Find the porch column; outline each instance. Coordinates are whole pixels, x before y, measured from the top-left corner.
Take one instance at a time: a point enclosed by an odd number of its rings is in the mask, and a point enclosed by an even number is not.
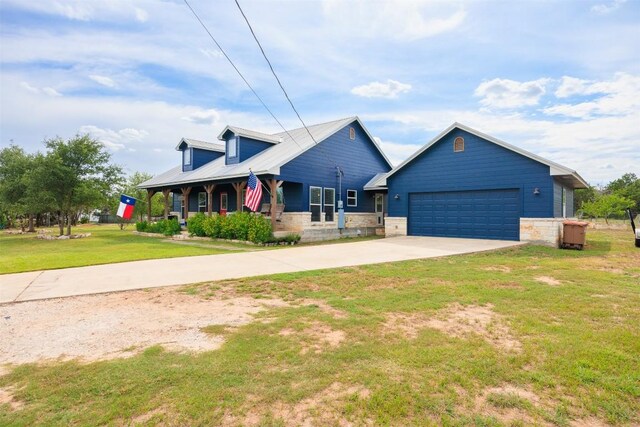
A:
[[[163,189],[162,192],[164,199],[164,219],[166,220],[168,219],[169,209],[169,197],[171,193],[171,189]]]
[[[151,222],[151,200],[153,196],[156,192],[155,190],[147,189],[147,221]]]
[[[207,194],[207,214],[208,216],[212,216],[213,199],[213,193],[215,189],[216,185],[214,184],[207,184],[209,185],[204,185],[204,188]]]
[[[188,217],[189,203],[189,195],[192,189],[192,187],[182,187],[181,190],[184,202],[184,208],[183,217],[185,221],[186,221]]]
[[[268,179],[267,182],[269,186],[270,196],[270,209],[271,221],[272,229],[275,230],[276,226],[277,201],[277,190],[283,183],[283,181],[279,181],[275,179]]]
[[[242,191],[246,186],[247,182],[246,181],[242,181],[237,183],[232,183],[232,185],[236,192],[236,211],[239,211],[238,212],[242,210]]]

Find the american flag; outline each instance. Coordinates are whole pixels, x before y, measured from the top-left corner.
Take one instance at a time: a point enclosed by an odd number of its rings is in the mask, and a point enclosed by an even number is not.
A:
[[[245,201],[245,205],[252,211],[257,211],[260,205],[262,198],[262,187],[261,183],[251,170],[248,180]]]

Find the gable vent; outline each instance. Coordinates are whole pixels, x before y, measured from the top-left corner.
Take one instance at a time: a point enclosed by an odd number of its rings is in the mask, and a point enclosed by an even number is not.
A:
[[[456,137],[454,141],[454,152],[463,152],[464,150],[464,139],[461,137]]]
[[[355,140],[355,129],[352,127],[350,127],[349,130],[349,136],[350,140]]]

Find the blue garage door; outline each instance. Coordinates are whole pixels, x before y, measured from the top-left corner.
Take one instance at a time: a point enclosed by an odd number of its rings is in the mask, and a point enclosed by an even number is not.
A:
[[[498,190],[415,193],[409,194],[409,207],[408,230],[409,235],[492,239],[511,240],[519,240],[519,228],[520,206],[519,190],[515,189]]]

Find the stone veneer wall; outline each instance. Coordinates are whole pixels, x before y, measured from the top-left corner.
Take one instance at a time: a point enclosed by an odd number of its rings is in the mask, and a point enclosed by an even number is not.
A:
[[[321,222],[311,222],[311,212],[284,212],[275,230],[279,234],[285,232],[292,232],[299,233],[303,241],[313,241],[334,239],[344,237],[350,237],[363,236],[377,234],[377,219],[375,213],[345,213],[345,230],[338,230],[338,212],[335,213],[335,221],[331,222],[324,222],[324,215]]]
[[[563,222],[567,218],[520,218],[520,241],[555,247],[559,247],[562,239],[563,227]]]
[[[385,217],[385,237],[402,236],[407,236],[407,217]]]

